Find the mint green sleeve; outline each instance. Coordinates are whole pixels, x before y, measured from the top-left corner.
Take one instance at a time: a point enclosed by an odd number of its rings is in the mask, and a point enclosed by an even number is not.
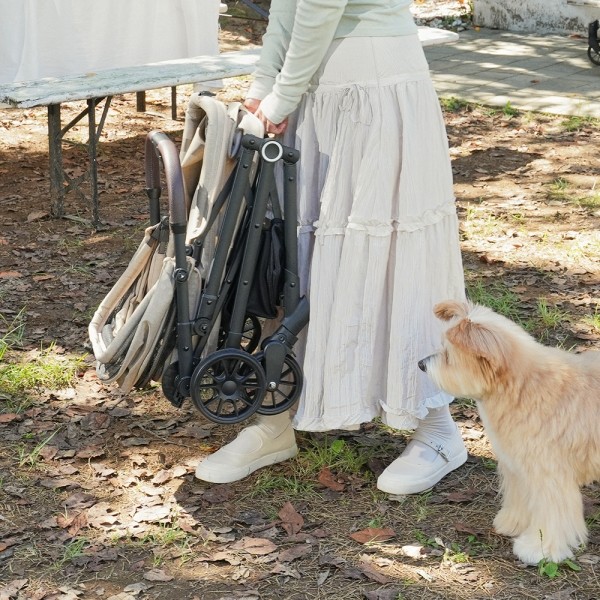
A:
[[[268,25],[262,40],[262,47],[260,57],[254,75],[254,79],[245,97],[261,100],[272,90],[276,77],[282,69],[292,33],[297,0],[272,0],[270,7]]]
[[[276,77],[272,91],[262,100],[260,107],[264,115],[275,124],[281,123],[298,105],[302,96],[307,89],[311,79],[321,63],[332,41],[348,0],[298,0],[291,38],[280,73]]]

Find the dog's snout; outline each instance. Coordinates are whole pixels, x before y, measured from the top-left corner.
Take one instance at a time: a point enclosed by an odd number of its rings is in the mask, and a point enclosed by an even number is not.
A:
[[[418,361],[418,366],[421,371],[426,372],[427,370],[426,360],[424,359],[422,359]]]

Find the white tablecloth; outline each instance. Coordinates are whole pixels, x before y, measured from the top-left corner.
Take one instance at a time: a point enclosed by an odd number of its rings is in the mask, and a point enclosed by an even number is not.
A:
[[[219,0],[0,0],[0,83],[38,79],[46,77],[81,74],[106,69],[202,55],[214,55],[218,53],[218,32]]]

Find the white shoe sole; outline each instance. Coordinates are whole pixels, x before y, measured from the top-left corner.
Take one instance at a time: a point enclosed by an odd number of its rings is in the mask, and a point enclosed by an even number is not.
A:
[[[421,493],[430,489],[438,483],[446,475],[464,464],[469,456],[465,448],[463,451],[449,461],[444,463],[439,469],[431,473],[427,477],[420,479],[400,480],[392,474],[388,474],[384,471],[379,477],[377,481],[377,488],[386,493],[394,495],[405,495]]]

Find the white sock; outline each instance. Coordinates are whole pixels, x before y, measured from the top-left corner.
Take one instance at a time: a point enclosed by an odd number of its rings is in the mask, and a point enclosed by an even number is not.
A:
[[[437,408],[429,409],[427,416],[419,422],[418,430],[429,432],[437,439],[449,439],[456,434],[456,427],[449,410],[449,406],[445,406]],[[420,459],[426,462],[432,462],[438,457],[438,453],[434,449],[418,440],[411,440],[402,454],[403,457]]]
[[[262,430],[275,437],[281,434],[289,425],[291,421],[291,416],[289,410],[288,410],[281,413],[273,415],[258,415],[258,416],[254,424],[260,427]]]

